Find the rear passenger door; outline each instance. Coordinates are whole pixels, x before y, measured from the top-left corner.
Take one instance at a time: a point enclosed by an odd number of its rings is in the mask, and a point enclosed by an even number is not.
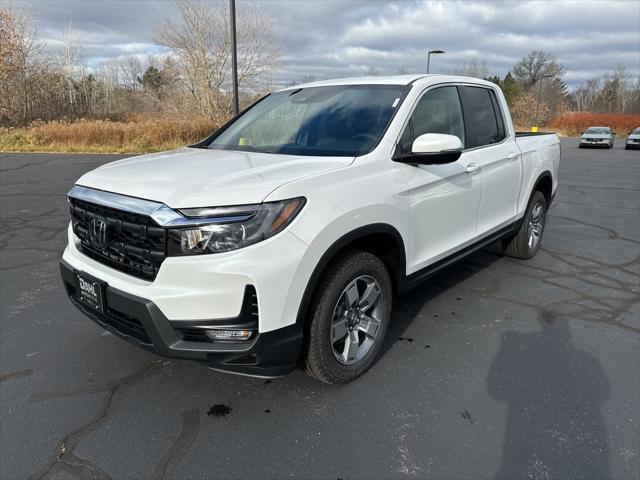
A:
[[[410,247],[407,269],[407,273],[412,273],[454,252],[475,238],[477,214],[482,189],[480,161],[476,152],[464,152],[455,163],[432,165],[415,165],[399,164],[407,180],[413,238]],[[398,147],[398,153],[409,153],[416,137],[427,133],[442,133],[458,136],[465,146],[465,128],[459,92],[455,84],[429,88],[417,102],[402,133]]]
[[[466,147],[468,152],[475,152],[482,167],[483,192],[478,211],[478,237],[510,224],[515,218],[517,211],[517,204],[522,178],[522,157],[514,138],[509,137],[508,128],[495,91],[488,87],[464,85],[461,89],[465,119],[470,134]]]

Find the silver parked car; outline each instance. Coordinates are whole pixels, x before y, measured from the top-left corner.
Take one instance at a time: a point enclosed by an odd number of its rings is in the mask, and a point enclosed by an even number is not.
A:
[[[615,132],[612,132],[611,127],[589,127],[581,136],[579,146],[580,148],[587,147],[600,147],[613,148]]]
[[[629,135],[626,140],[625,149],[640,149],[640,127],[632,131]]]

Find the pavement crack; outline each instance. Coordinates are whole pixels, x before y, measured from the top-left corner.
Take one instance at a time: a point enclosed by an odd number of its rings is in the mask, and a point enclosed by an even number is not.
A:
[[[549,217],[551,217],[573,222],[593,228],[603,230],[607,232],[609,240],[617,240],[617,239],[637,244],[640,244],[639,240],[623,237],[619,235],[616,231],[611,228],[587,222],[573,218],[552,214],[548,214]]]
[[[63,437],[56,447],[47,465],[30,477],[32,479],[48,479],[59,469],[81,470],[90,470],[93,479],[101,479],[110,478],[107,474],[86,460],[75,456],[74,451],[80,443],[86,436],[95,431],[112,416],[119,396],[128,388],[150,375],[158,369],[163,361],[157,360],[129,375],[109,383],[101,390],[107,393],[102,409],[95,418]],[[53,395],[41,394],[38,398],[53,398]]]
[[[30,369],[26,369],[24,370],[18,371],[10,373],[0,375],[0,382],[5,382],[3,381],[14,379],[27,377],[32,375],[34,370]]]
[[[200,425],[198,410],[182,411],[182,428],[180,433],[171,447],[156,466],[151,476],[151,479],[158,480],[174,478],[174,471],[197,437]]]

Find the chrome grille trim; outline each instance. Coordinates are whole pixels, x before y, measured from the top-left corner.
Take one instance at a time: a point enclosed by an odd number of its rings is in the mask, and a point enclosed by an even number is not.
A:
[[[161,227],[185,227],[219,223],[241,222],[249,219],[253,216],[253,212],[247,215],[206,217],[207,218],[187,217],[163,203],[86,187],[76,184],[67,194],[71,198],[127,212],[150,217]]]

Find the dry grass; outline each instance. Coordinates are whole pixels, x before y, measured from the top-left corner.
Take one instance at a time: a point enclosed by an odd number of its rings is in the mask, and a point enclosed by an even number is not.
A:
[[[220,126],[208,119],[198,118],[186,120],[161,118],[138,117],[130,121],[84,120],[73,122],[56,121],[45,123],[35,123],[26,128],[0,129],[0,151],[10,152],[76,152],[99,153],[143,153],[167,150],[187,145],[203,139]]]
[[[568,136],[578,136],[590,126],[606,126],[611,127],[617,136],[625,136],[631,131],[640,126],[640,115],[606,114],[582,112],[571,112],[558,116],[551,120],[545,129],[548,130],[561,132]]]
[[[213,132],[219,125],[214,121],[203,118],[183,119],[143,116],[137,116],[125,121],[97,120],[82,120],[73,122],[57,121],[45,123],[37,122],[26,128],[0,128],[0,151],[9,152],[63,152],[106,153],[144,153],[168,150],[197,142]],[[588,127],[596,125],[611,126],[616,133],[623,136],[640,125],[640,115],[603,114],[577,113],[573,112],[556,117],[545,127],[540,128],[545,131],[557,131],[560,135],[577,136]],[[516,130],[526,131],[530,129],[521,127]]]

